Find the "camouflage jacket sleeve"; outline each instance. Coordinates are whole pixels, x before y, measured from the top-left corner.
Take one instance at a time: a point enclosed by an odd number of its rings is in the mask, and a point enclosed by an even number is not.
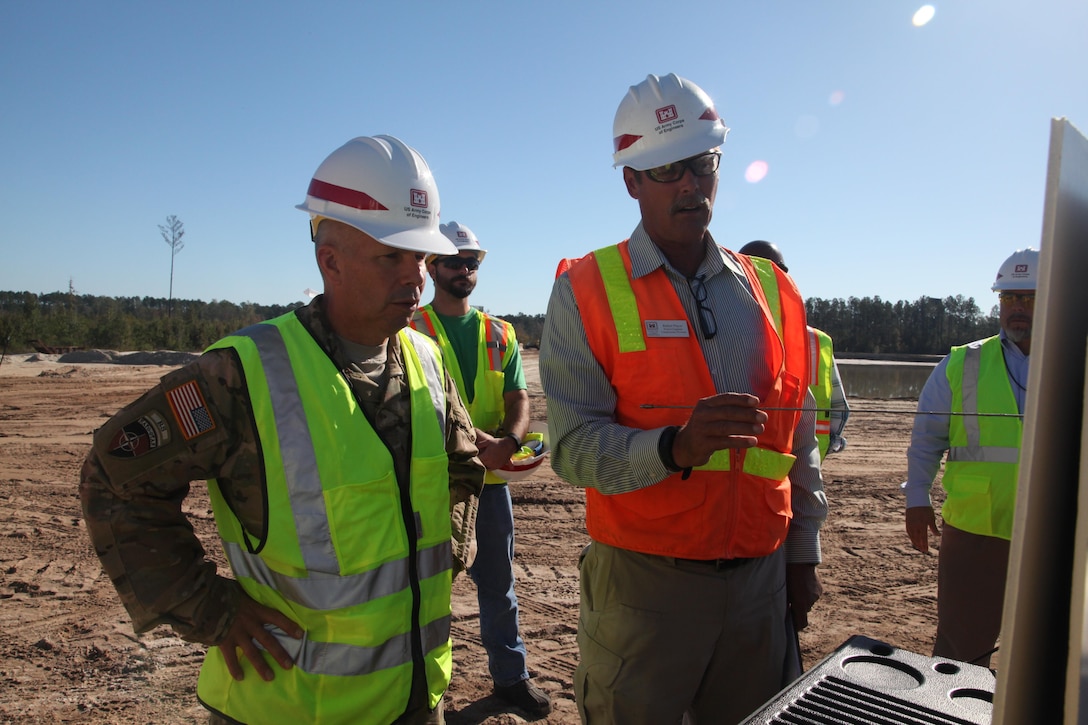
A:
[[[459,395],[455,383],[447,371],[445,376],[445,392],[447,404],[447,434],[446,447],[448,458],[453,554],[453,576],[467,569],[472,565],[476,551],[475,522],[485,469],[479,460],[475,440],[475,429]]]
[[[91,540],[138,633],[160,624],[169,624],[185,639],[212,645],[222,639],[232,622],[242,590],[235,581],[217,574],[182,507],[192,481],[216,477],[231,507],[251,533],[264,537],[263,493],[254,424],[239,363],[232,350],[216,350],[163,377],[157,386],[115,415],[95,433],[92,448],[82,468],[80,489],[83,511]],[[206,534],[215,535],[209,518],[204,518]],[[201,526],[200,515],[193,518]]]

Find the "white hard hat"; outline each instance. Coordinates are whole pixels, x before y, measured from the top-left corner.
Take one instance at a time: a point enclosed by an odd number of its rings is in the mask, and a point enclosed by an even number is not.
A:
[[[332,152],[314,173],[304,202],[295,207],[317,217],[329,218],[349,225],[392,247],[425,253],[456,254],[456,248],[438,231],[439,193],[428,164],[418,152],[393,136],[381,135],[372,137],[357,137]]]
[[[659,78],[651,73],[643,82],[631,87],[623,99],[616,113],[613,126],[614,166],[626,166],[641,171],[688,158],[721,146],[729,130],[720,118],[710,97],[700,88],[690,81],[673,74]]]
[[[1037,286],[1037,273],[1039,261],[1039,251],[1032,248],[1026,248],[1015,252],[1004,261],[999,269],[994,283],[991,289],[995,291],[1010,290],[1035,290]]]
[[[440,232],[456,246],[457,252],[468,251],[474,251],[479,261],[483,260],[486,254],[487,250],[482,249],[476,236],[469,228],[455,221],[448,222],[450,223],[440,225]]]
[[[543,462],[550,450],[547,423],[539,421],[531,421],[526,436],[523,440],[523,447],[528,444],[541,443],[540,448],[532,456],[513,460],[501,468],[495,469],[489,472],[507,481],[517,481],[530,477]],[[541,434],[542,440],[537,440],[533,433]]]

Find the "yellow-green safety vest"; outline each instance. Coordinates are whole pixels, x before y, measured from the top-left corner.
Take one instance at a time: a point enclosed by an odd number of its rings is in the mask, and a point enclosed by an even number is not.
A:
[[[1009,381],[1000,338],[996,335],[979,344],[952,348],[945,373],[952,390],[952,412],[1012,414],[1008,417],[950,416],[949,429],[950,446],[942,482],[947,495],[941,512],[945,522],[963,531],[1010,540],[1015,506],[1022,428],[1015,396]]]
[[[263,456],[268,516],[267,540],[258,543],[240,526],[214,481],[208,481],[214,515],[234,575],[251,598],[286,614],[306,631],[299,641],[275,629],[273,633],[295,662],[285,671],[266,655],[276,679],[265,683],[245,658],[239,658],[246,674],[242,681],[232,680],[218,647],[210,648],[198,679],[198,699],[215,711],[245,723],[390,723],[406,710],[415,667],[425,668],[430,708],[437,706],[450,681],[452,662],[450,638],[451,542],[447,456],[445,450],[445,400],[440,350],[428,339],[406,329],[398,333],[410,386],[412,442],[409,482],[397,481],[391,455],[358,405],[349,383],[292,312],[266,323],[253,325],[211,346],[233,348],[241,359]]]
[[[492,433],[499,428],[505,418],[504,383],[504,369],[511,359],[517,347],[515,331],[510,323],[473,308],[478,322],[478,357],[474,382],[473,399],[469,401],[463,374],[452,345],[438,315],[430,304],[415,312],[411,324],[412,328],[429,336],[437,342],[442,351],[444,362],[468,410],[474,427]],[[485,476],[485,484],[501,484],[507,482],[488,471]]]
[[[820,453],[821,462],[825,459],[830,443],[831,419],[832,368],[833,364],[833,345],[830,336],[817,328],[808,327],[809,359],[809,389],[814,397],[817,410],[815,431]]]

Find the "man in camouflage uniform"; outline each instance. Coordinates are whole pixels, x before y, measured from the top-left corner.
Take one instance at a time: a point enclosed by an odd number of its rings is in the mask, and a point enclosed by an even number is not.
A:
[[[266,695],[293,698],[308,722],[442,723],[441,692],[449,682],[449,571],[469,566],[477,496],[485,470],[478,459],[473,426],[448,373],[428,374],[429,401],[421,407],[420,361],[434,343],[404,328],[418,304],[424,280],[425,253],[457,253],[437,230],[438,195],[423,158],[393,137],[357,138],[335,151],[317,171],[302,209],[310,212],[317,259],[326,290],[306,307],[227,337],[195,361],[163,377],[160,384],[114,416],[97,433],[81,474],[80,492],[90,537],[138,632],[166,623],[187,640],[212,645],[197,692],[216,722],[267,722],[279,719],[261,708],[210,703],[204,687],[214,653],[221,679],[238,689],[247,671],[267,682],[247,678],[258,703]],[[307,631],[295,620],[308,611],[315,622],[328,615],[316,605],[296,606],[285,593],[282,608],[259,603],[261,586],[273,590],[280,581],[329,583],[350,588],[366,574],[358,563],[367,553],[341,549],[351,533],[336,509],[376,510],[374,483],[354,499],[328,498],[358,481],[322,481],[315,509],[332,520],[331,555],[339,558],[340,571],[273,572],[264,580],[237,569],[236,557],[248,565],[294,527],[281,517],[269,451],[278,448],[286,478],[305,477],[308,460],[293,458],[300,441],[261,435],[268,427],[242,339],[259,337],[277,325],[307,332],[296,337],[332,364],[325,373],[351,410],[360,410],[386,451],[320,451],[322,408],[310,412],[312,443],[322,468],[324,455],[393,461],[388,475],[402,500],[383,529],[408,542],[400,589],[383,580],[378,605],[401,595],[412,602],[413,629],[393,639],[406,660],[375,675],[319,679],[323,686],[306,693],[303,654],[319,633]],[[192,480],[208,479],[220,533],[227,545],[235,579],[218,574],[181,508]],[[421,547],[428,512],[418,503],[448,488],[454,543],[437,544],[432,580],[423,580],[428,552]],[[408,205],[397,198],[385,198],[385,210],[364,210],[346,203],[353,188],[358,195],[430,190],[432,215],[421,222],[418,205],[405,220],[388,218]],[[429,410],[445,412],[438,430],[428,433],[445,448],[447,475],[417,479],[417,456]],[[286,368],[264,367],[270,389],[286,381],[306,390],[306,368],[292,351]],[[323,684],[338,679],[364,683],[345,695],[347,710],[334,717]],[[228,532],[238,526],[243,546],[232,556]],[[343,608],[345,622],[373,601],[363,601]],[[404,694],[390,715],[378,715],[394,696],[393,689]],[[429,623],[420,621],[419,608],[445,615]],[[229,684],[208,682],[209,691],[234,692]],[[426,638],[445,639],[428,652]],[[338,428],[338,441],[356,440]],[[331,650],[343,642],[322,642]]]

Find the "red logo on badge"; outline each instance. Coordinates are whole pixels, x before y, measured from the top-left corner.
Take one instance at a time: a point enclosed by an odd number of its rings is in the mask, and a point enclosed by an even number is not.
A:
[[[659,123],[664,123],[675,120],[678,116],[675,105],[670,105],[665,107],[657,109],[656,112],[657,118]]]
[[[426,190],[411,189],[411,205],[414,207],[421,207],[426,208],[428,205],[428,196]]]

